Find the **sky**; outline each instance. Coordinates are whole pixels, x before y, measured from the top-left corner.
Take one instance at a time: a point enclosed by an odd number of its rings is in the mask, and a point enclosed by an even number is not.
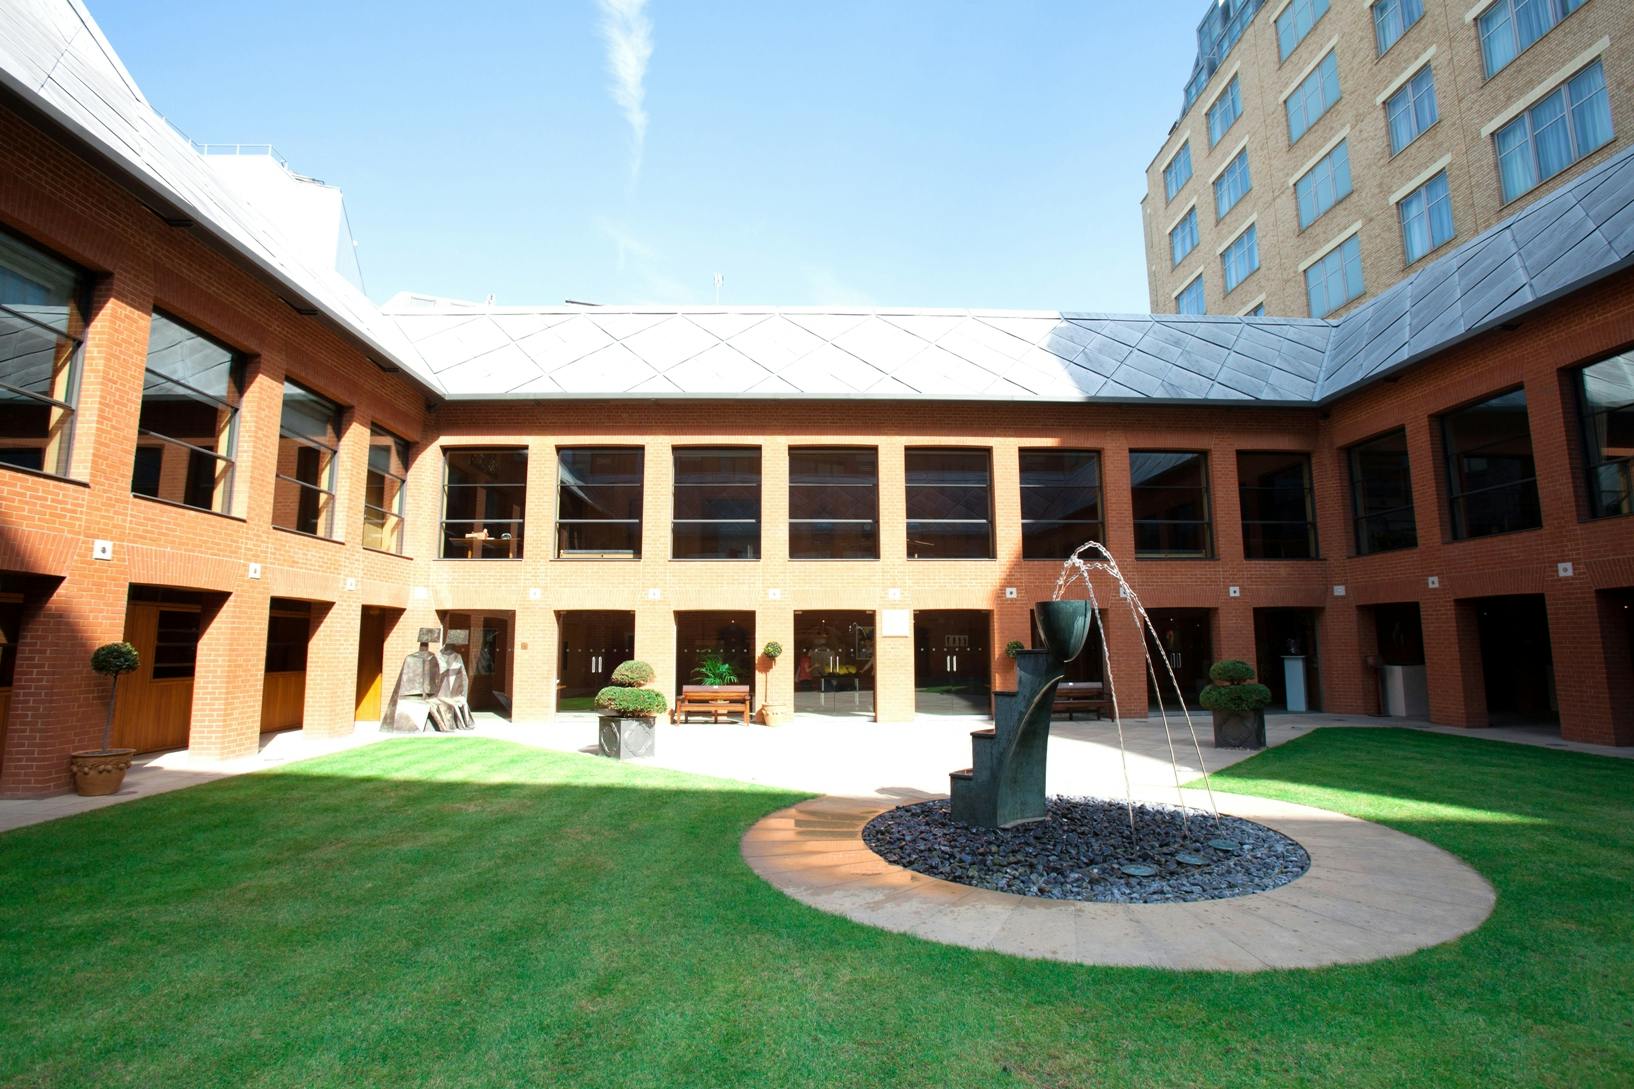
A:
[[[1177,116],[1203,3],[1183,0],[1114,5],[1101,0],[823,0],[489,0],[479,3],[284,0],[277,5],[188,0],[87,0],[91,11],[154,107],[197,142],[273,144],[297,171],[342,187],[368,293],[379,302],[402,290],[514,306],[563,302],[709,304],[719,291],[722,304],[1009,308],[1145,312],[1148,308],[1140,214],[1146,168]]]

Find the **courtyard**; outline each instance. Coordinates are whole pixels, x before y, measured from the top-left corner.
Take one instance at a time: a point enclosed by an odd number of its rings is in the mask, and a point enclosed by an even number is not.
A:
[[[1634,763],[1599,756],[1403,729],[1297,729],[1288,725],[1274,748],[1217,771],[1216,789],[1332,809],[1419,837],[1473,866],[1497,891],[1492,916],[1468,936],[1403,957],[1316,970],[1217,972],[1068,965],[961,948],[859,925],[796,903],[754,875],[739,851],[748,827],[813,792],[614,762],[577,752],[565,730],[555,751],[494,736],[391,739],[113,806],[0,835],[1,1085],[917,1085],[1304,1085],[1571,1086],[1624,1084],[1634,1060],[1627,1024],[1634,939],[1626,898],[1634,873]],[[1071,776],[1114,749],[1059,735],[1055,774]],[[875,782],[914,797],[914,783]]]

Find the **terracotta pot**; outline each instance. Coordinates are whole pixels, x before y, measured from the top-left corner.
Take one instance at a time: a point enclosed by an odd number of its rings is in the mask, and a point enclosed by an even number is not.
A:
[[[776,705],[763,704],[759,713],[760,720],[766,726],[779,726],[789,721],[791,714],[788,708]]]
[[[126,774],[131,765],[135,750],[129,748],[77,752],[71,754],[71,768],[76,792],[82,796],[104,796],[116,793],[121,787]]]

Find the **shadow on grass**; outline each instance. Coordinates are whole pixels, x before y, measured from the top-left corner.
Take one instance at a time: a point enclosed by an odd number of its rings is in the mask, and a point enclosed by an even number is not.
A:
[[[1525,826],[1542,849],[1529,859],[1492,847],[1489,875],[1507,887],[1492,923],[1457,943],[1374,965],[1246,976],[1072,967],[946,947],[857,925],[796,904],[754,877],[737,853],[743,830],[799,794],[481,739],[396,740],[0,835],[0,1085],[581,1085],[592,1086],[1467,1085],[1612,1084],[1634,1059],[1628,1032],[1614,1031],[1634,975],[1626,912],[1610,911],[1614,889],[1578,903],[1532,894],[1529,875],[1559,882],[1575,863],[1577,818]],[[1365,800],[1397,774],[1385,765],[1417,761],[1428,778],[1396,813],[1443,845],[1492,837],[1493,827],[1435,815],[1437,805],[1464,807],[1474,784],[1449,783],[1463,753],[1399,732],[1358,749],[1346,731],[1326,731],[1234,768],[1231,789],[1325,793],[1347,783]],[[1561,754],[1529,751],[1513,766],[1473,771],[1493,794]]]

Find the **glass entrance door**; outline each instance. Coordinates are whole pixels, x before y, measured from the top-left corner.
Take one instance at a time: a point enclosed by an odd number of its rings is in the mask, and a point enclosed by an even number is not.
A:
[[[794,709],[799,713],[872,717],[874,706],[874,614],[870,612],[813,610],[795,612],[794,685]]]
[[[594,695],[610,681],[612,671],[621,663],[634,657],[635,631],[635,613],[626,611],[567,611],[559,614],[560,652],[557,692],[557,712],[594,712]]]
[[[1199,694],[1210,683],[1208,671],[1212,663],[1211,610],[1205,609],[1150,610],[1149,615],[1158,642],[1154,645],[1149,631],[1146,640],[1153,667],[1148,676],[1150,707],[1158,706],[1159,694],[1152,686],[1151,676],[1154,671],[1161,684],[1161,705],[1170,709],[1175,708],[1175,690],[1169,679],[1170,669],[1189,708],[1200,709]],[[1169,670],[1162,665],[1166,658]]]
[[[992,666],[990,648],[990,615],[987,611],[967,610],[922,610],[914,613],[916,712],[922,714],[990,715]]]

